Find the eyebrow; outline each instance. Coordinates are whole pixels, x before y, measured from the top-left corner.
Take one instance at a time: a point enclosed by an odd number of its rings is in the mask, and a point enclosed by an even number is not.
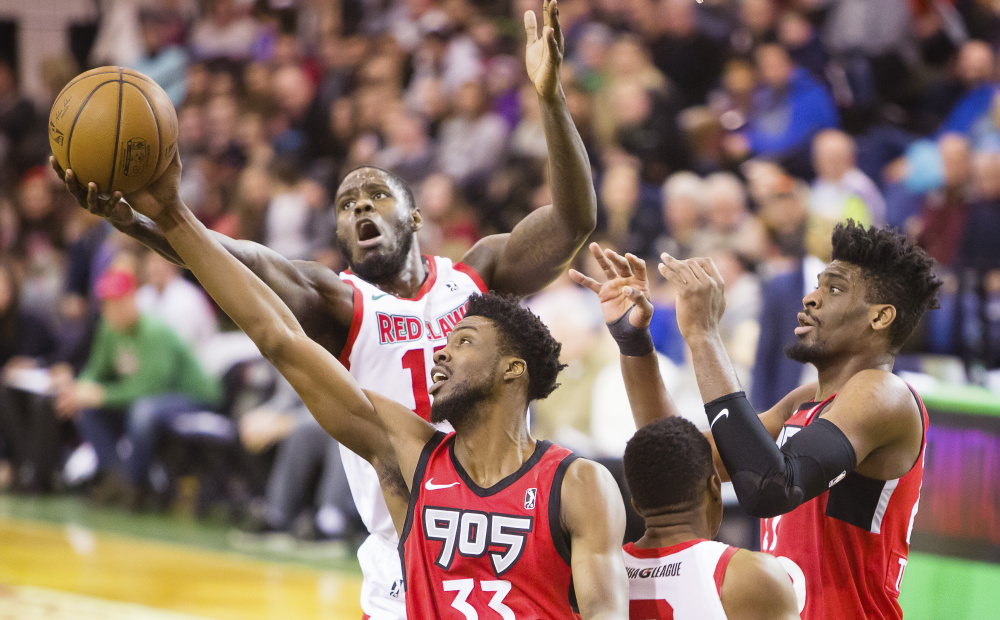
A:
[[[829,279],[834,278],[849,284],[851,280],[846,276],[837,272],[829,271],[825,271],[820,274],[818,279],[822,279],[824,276]]]

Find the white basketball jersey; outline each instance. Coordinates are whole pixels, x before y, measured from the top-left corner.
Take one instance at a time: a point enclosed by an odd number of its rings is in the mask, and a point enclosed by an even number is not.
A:
[[[413,299],[398,298],[346,271],[340,277],[354,287],[354,313],[347,341],[339,359],[363,388],[377,392],[406,406],[425,419],[429,419],[430,398],[427,392],[435,349],[445,346],[447,336],[465,314],[465,304],[471,294],[486,291],[483,281],[471,267],[442,257],[426,256],[430,273]],[[341,446],[344,467],[358,512],[370,533],[380,536],[395,549],[398,539],[383,497],[376,472],[368,462]]]
[[[739,549],[714,541],[697,539],[664,548],[637,548],[631,543],[625,545],[623,551],[626,570],[629,580],[630,620],[658,620],[662,619],[687,620],[727,620],[721,601],[721,586],[730,558]]]

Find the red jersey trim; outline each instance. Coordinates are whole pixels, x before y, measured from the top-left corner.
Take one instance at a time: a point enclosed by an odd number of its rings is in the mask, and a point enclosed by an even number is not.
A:
[[[364,299],[360,290],[352,283],[348,281],[353,290],[353,311],[351,324],[346,341],[338,358],[341,364],[348,370],[350,370],[350,356],[362,324],[364,316],[363,308],[364,304]]]
[[[488,488],[481,487],[473,481],[457,458],[454,452],[454,440],[448,447],[449,456],[456,471],[466,487],[479,497],[489,497],[505,489],[516,482],[541,460],[544,455],[552,445],[550,441],[536,441],[536,447],[531,457],[526,461],[514,472]]]
[[[714,577],[717,589],[721,599],[721,589],[725,574],[729,564],[733,556],[739,549],[735,547],[729,546],[722,554],[717,564],[714,574]]]
[[[480,275],[470,266],[461,262],[456,262],[453,266],[456,270],[461,272],[470,277],[479,288],[482,293],[486,293],[488,290]]]
[[[435,257],[431,256],[423,255],[423,258],[427,259],[428,265],[428,274],[414,298],[398,297],[402,300],[413,301],[417,301],[423,298],[433,287],[437,278],[437,265]]]
[[[706,542],[707,539],[694,539],[665,547],[643,548],[638,548],[632,543],[628,543],[622,548],[630,555],[636,558],[643,559],[653,559],[665,557],[689,548],[702,542]]]

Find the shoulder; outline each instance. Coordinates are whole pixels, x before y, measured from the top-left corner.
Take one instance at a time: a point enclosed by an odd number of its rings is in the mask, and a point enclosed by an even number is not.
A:
[[[790,577],[775,557],[767,554],[741,549],[733,555],[722,582],[721,597],[724,609],[729,617],[739,617],[776,618],[797,617],[798,606]]]
[[[481,239],[465,253],[460,262],[470,267],[478,273],[488,289],[491,288],[491,280],[496,262],[509,237],[509,233],[490,235]]]
[[[567,466],[561,488],[561,510],[563,522],[570,530],[574,524],[579,525],[587,521],[594,522],[593,515],[597,514],[608,515],[609,520],[619,512],[624,519],[624,505],[621,493],[614,478],[607,468],[593,461],[582,458],[576,458]]]
[[[909,386],[899,377],[887,371],[875,369],[866,369],[857,373],[848,380],[839,392],[831,407],[836,408],[838,404],[864,405],[863,414],[878,413],[883,416],[907,418],[919,413],[918,407]]]

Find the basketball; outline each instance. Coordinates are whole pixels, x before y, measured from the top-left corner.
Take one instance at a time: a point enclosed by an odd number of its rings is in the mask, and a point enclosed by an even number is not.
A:
[[[169,164],[177,147],[177,116],[172,104],[163,89],[151,79],[136,71],[124,67],[104,66],[82,73],[71,81],[56,98],[49,116],[48,135],[51,150],[62,169],[72,169],[80,183],[96,182],[99,192],[107,194],[117,191],[127,194],[141,189],[159,177]]]

